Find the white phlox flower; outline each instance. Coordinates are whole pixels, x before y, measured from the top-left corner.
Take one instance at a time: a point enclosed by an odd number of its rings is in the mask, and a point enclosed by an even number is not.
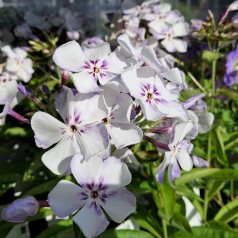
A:
[[[109,157],[105,159],[98,157],[93,158],[86,162],[83,159],[81,155],[75,155],[71,162],[71,169],[74,176],[80,186],[66,180],[61,180],[48,195],[49,204],[54,213],[59,217],[63,218],[69,215],[73,214],[73,220],[79,227],[83,233],[88,238],[93,238],[97,236],[105,230],[109,224],[109,222],[104,214],[104,211],[116,222],[120,223],[130,214],[136,209],[136,199],[124,186],[128,185],[131,181],[131,175],[126,165],[118,159],[114,157]]]
[[[8,57],[7,59],[6,66],[6,70],[10,73],[15,76],[17,80],[22,80],[20,81],[28,82],[31,78],[34,71],[32,66],[33,64],[31,59],[27,58],[27,52],[19,47],[13,49],[12,50],[10,46],[7,45],[1,48],[1,49],[4,54]]]
[[[54,62],[62,69],[69,71],[74,84],[77,90],[82,93],[96,92],[100,91],[99,85],[104,85],[110,80],[115,78],[123,72],[128,66],[126,62],[121,60],[122,56],[120,56],[115,52],[110,53],[110,45],[105,42],[94,47],[86,48],[82,49],[79,44],[75,41],[71,41],[57,48],[54,53],[53,58]]]
[[[106,115],[103,103],[101,96],[95,93],[83,94],[78,93],[74,95],[72,91],[64,86],[61,92],[56,99],[56,108],[64,121],[64,123],[55,118],[48,113],[39,111],[34,114],[31,120],[31,125],[35,135],[35,141],[37,146],[45,149],[55,144],[55,146],[45,153],[43,154],[42,159],[43,163],[55,174],[64,174],[70,173],[70,163],[72,156],[78,153],[82,153],[86,161],[89,158],[104,151],[108,146],[109,140],[107,131],[103,124],[97,123],[94,123],[102,120]]]
[[[130,122],[130,119],[133,101],[129,95],[121,93],[115,88],[105,86],[102,94],[105,99],[107,111],[107,116],[101,120],[107,129],[111,139],[111,142],[116,146],[117,150],[126,146],[138,143],[142,140],[143,134],[142,130],[135,124]]]
[[[128,89],[130,93],[136,100],[140,106],[147,120],[155,120],[159,119],[163,117],[177,117],[184,121],[188,119],[186,110],[181,103],[179,103],[176,99],[165,87],[161,79],[151,67],[145,66],[147,67],[142,67],[137,70],[135,66],[131,68],[122,74],[122,80]]]
[[[170,183],[175,179],[180,177],[180,170],[179,166],[180,164],[181,168],[187,171],[191,170],[193,166],[193,162],[191,156],[190,158],[190,153],[192,150],[193,146],[190,142],[189,140],[184,140],[185,137],[187,133],[191,130],[193,126],[192,122],[188,121],[188,122],[179,123],[174,127],[174,131],[172,137],[171,135],[172,142],[168,144],[170,151],[165,152],[165,157],[163,161],[156,170],[155,175],[158,182],[163,183],[164,179],[164,173],[167,167],[168,167],[168,176]]]

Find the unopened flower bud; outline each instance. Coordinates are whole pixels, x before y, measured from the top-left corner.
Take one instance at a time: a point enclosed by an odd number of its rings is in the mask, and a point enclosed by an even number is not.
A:
[[[39,205],[37,200],[33,197],[28,196],[16,200],[12,203],[6,207],[1,211],[1,218],[6,221],[11,222],[19,223],[20,222],[24,222],[28,216],[34,216],[37,212],[39,208]]]

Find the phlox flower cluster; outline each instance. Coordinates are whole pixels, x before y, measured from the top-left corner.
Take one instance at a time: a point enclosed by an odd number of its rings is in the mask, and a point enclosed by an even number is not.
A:
[[[164,160],[154,173],[159,183],[163,183],[166,166],[170,167],[168,175],[171,182],[180,176],[180,166],[185,170],[191,170],[193,163],[190,153],[193,147],[189,140],[194,138],[200,132],[208,131],[214,117],[208,113],[209,119],[200,119],[207,116],[206,106],[200,102],[203,95],[198,95],[182,103],[179,99],[180,93],[186,86],[182,72],[177,68],[173,67],[173,63],[167,58],[157,58],[156,54],[152,48],[145,46],[138,52],[127,35],[121,35],[118,39],[119,46],[112,53],[108,43],[104,42],[92,45],[85,44],[81,47],[77,42],[72,41],[58,47],[54,52],[53,61],[71,78],[75,88],[62,87],[56,97],[55,107],[59,114],[61,119],[56,118],[43,111],[36,112],[31,119],[31,125],[34,132],[36,145],[44,149],[51,148],[41,156],[43,163],[54,173],[58,175],[73,175],[80,186],[66,180],[61,180],[49,194],[48,199],[51,208],[58,217],[65,217],[73,213],[73,220],[80,228],[86,237],[95,237],[105,230],[109,223],[104,214],[103,209],[115,222],[121,222],[136,209],[135,198],[125,187],[131,180],[131,174],[126,164],[118,158],[111,156],[111,151],[117,151],[113,154],[123,154],[126,147],[141,142],[143,137],[154,144],[159,150],[163,150],[165,156]],[[140,127],[140,118],[149,125],[153,121],[154,127]],[[202,162],[195,164],[205,165]],[[198,161],[204,161],[198,157]]]
[[[0,105],[4,105],[3,110],[0,114],[0,124],[1,126],[5,124],[6,116],[8,114],[12,116],[17,118],[17,119],[25,121],[26,119],[22,117],[18,114],[12,110],[24,97],[24,94],[18,89],[24,86],[19,82],[27,83],[31,78],[34,71],[33,66],[31,59],[27,58],[27,52],[23,49],[18,47],[13,49],[7,45],[1,48],[3,55],[7,57],[7,61],[1,65],[0,70]]]
[[[166,51],[170,52],[178,52],[183,53],[187,51],[187,42],[185,38],[189,33],[189,25],[185,22],[184,18],[180,12],[176,10],[172,10],[171,5],[161,0],[157,0],[145,1],[141,5],[137,5],[134,1],[130,0],[125,0],[122,5],[122,9],[121,14],[114,16],[114,20],[110,26],[113,30],[113,32],[110,38],[112,39],[116,38],[119,34],[126,33],[130,37],[133,42],[139,46],[148,45],[156,45],[156,41],[159,41],[161,45]]]

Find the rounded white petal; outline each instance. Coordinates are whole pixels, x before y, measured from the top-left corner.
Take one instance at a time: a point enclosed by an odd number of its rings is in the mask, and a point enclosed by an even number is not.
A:
[[[190,154],[189,154],[193,146],[191,145],[193,144],[188,143],[188,146],[187,144],[188,149],[182,149],[181,147],[181,149],[178,156],[178,161],[182,169],[186,171],[190,171],[191,170],[193,166],[193,162],[190,156]]]
[[[126,164],[122,162],[118,159],[115,157],[109,157],[103,161],[102,168],[100,174],[102,178],[103,176],[103,182],[107,187],[107,191],[113,191],[119,188],[121,188],[127,185],[131,182],[131,174]]]
[[[55,118],[49,114],[44,112],[39,111],[34,114],[31,120],[31,126],[35,134],[35,139],[37,146],[45,149],[61,140],[63,137],[62,129],[66,128],[66,125],[59,121]]]
[[[204,134],[208,132],[210,129],[212,125],[214,120],[214,116],[213,113],[209,112],[205,112],[205,113],[198,116],[199,121],[198,124],[198,129],[200,134]]]
[[[97,92],[100,91],[100,90],[97,84],[97,78],[94,78],[94,76],[85,70],[82,70],[82,71],[78,73],[70,74],[70,76],[75,86],[78,91],[78,92],[83,93]]]
[[[189,27],[188,23],[184,22],[180,22],[178,23],[173,25],[172,27],[173,33],[175,37],[181,37],[185,36],[189,34]]]
[[[86,59],[94,61],[97,60],[104,60],[106,57],[110,52],[110,45],[106,42],[104,42],[94,47],[90,48],[85,48],[84,50],[84,54]]]
[[[121,188],[108,194],[108,197],[106,198],[104,203],[101,203],[101,205],[106,212],[114,221],[120,223],[130,214],[135,211],[136,207],[136,199],[134,195],[129,192],[126,188]]]
[[[84,125],[93,124],[91,123],[99,122],[104,118],[107,116],[108,111],[106,107],[102,96],[96,93],[89,93],[85,94],[79,93],[75,96],[75,109],[80,115],[81,124]]]
[[[80,208],[85,205],[85,201],[79,199],[79,194],[82,189],[77,185],[69,181],[65,180],[61,180],[50,192],[48,195],[48,199],[49,205],[50,207],[57,216],[62,218],[72,214],[72,213],[76,211]]]
[[[164,39],[161,43],[161,44],[167,51],[172,53],[176,51],[177,49],[176,50],[176,45],[174,43],[174,39]]]
[[[66,139],[61,140],[57,145],[45,153],[43,154],[42,159],[43,162],[47,168],[51,170],[54,174],[61,175],[70,173],[70,164],[72,156],[76,153],[76,150],[73,143],[70,138],[66,138]]]
[[[63,45],[62,45],[56,49],[53,55],[53,61],[54,61],[56,65],[65,70],[67,70],[73,72],[79,72],[85,60],[85,57],[81,48],[79,44],[75,41],[71,41],[67,43]]]
[[[117,96],[114,106],[113,110],[112,108],[113,114],[114,114],[112,119],[111,120],[112,123],[130,123],[130,118],[131,114],[132,104],[133,103],[132,99],[129,95],[125,94],[121,94]]]
[[[114,52],[109,55],[108,56],[106,59],[108,63],[108,68],[107,72],[117,75],[122,73],[127,67],[129,63],[129,61],[128,60],[128,64],[124,61],[125,59],[121,56],[115,52]]]
[[[107,127],[113,144],[115,145],[117,149],[120,149],[129,145],[132,145],[138,143],[142,140],[143,134],[142,130],[137,126],[132,123],[112,123],[114,124],[110,125]]]
[[[169,148],[172,148],[179,143],[182,142],[187,133],[190,132],[190,131],[193,127],[193,123],[190,121],[186,122],[180,123],[179,124],[175,126],[174,131],[174,133],[173,142],[169,144]]]
[[[85,159],[89,159],[89,158],[94,156],[100,154],[108,148],[109,140],[108,133],[105,127],[101,123],[96,125],[91,125],[85,126],[80,129],[81,131],[79,134],[78,139],[79,139],[83,154],[85,158]]]
[[[79,184],[84,185],[82,184],[90,183],[93,181],[97,181],[101,174],[101,170],[103,162],[103,159],[100,157],[96,156],[86,161],[84,159],[82,155],[78,154],[74,155],[71,161],[71,165],[70,165],[72,173]]]
[[[106,229],[109,224],[109,222],[106,218],[100,206],[96,205],[95,206],[85,205],[73,218],[74,221],[79,227],[82,231],[85,237],[90,238],[94,238],[106,230]]]

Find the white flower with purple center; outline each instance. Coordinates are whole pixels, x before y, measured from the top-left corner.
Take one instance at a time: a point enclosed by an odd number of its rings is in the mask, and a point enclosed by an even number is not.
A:
[[[82,93],[96,92],[100,91],[99,86],[105,84],[112,79],[118,76],[128,66],[125,62],[118,58],[118,55],[114,52],[110,53],[110,45],[105,42],[98,45],[94,47],[81,49],[80,45],[76,41],[71,41],[57,48],[53,55],[53,59],[56,64],[62,69],[72,72],[70,75],[77,90]]]
[[[136,199],[124,186],[128,185],[131,181],[131,175],[126,164],[123,163],[115,157],[109,157],[105,159],[98,157],[93,158],[86,162],[82,162],[82,155],[75,155],[71,162],[71,169],[74,176],[80,186],[66,180],[61,180],[48,195],[49,205],[56,215],[63,218],[72,214],[73,212],[73,221],[79,226],[83,233],[88,238],[92,238],[97,236],[105,230],[109,224],[109,222],[104,214],[103,210],[116,222],[120,223],[136,209]]]
[[[193,126],[192,122],[188,121],[189,122],[180,123],[175,126],[174,131],[171,137],[172,141],[167,147],[171,150],[166,152],[165,153],[165,157],[163,161],[160,165],[156,170],[155,175],[158,182],[163,183],[164,179],[164,173],[166,168],[168,167],[168,176],[170,183],[175,179],[180,177],[180,169],[178,163],[179,163],[182,168],[183,169],[187,171],[191,170],[193,166],[193,162],[190,156],[190,152],[192,151],[193,146],[190,142],[189,140],[184,140],[184,139],[187,134],[193,127]]]
[[[36,112],[31,119],[31,125],[35,135],[36,146],[46,149],[57,142],[57,145],[42,155],[42,162],[55,174],[64,174],[70,173],[70,161],[73,155],[77,153],[83,153],[85,160],[104,151],[108,147],[109,141],[107,130],[105,128],[102,124],[94,124],[106,116],[103,101],[100,95],[92,93],[90,94],[78,94],[74,95],[70,89],[64,87],[60,94],[58,96],[56,102],[56,107],[60,115],[64,121],[64,123],[58,120],[49,114],[44,112]]]
[[[21,80],[25,82],[28,82],[31,78],[34,71],[32,67],[32,63],[31,59],[27,58],[27,52],[24,50],[20,48],[16,48],[12,49],[8,45],[1,48],[2,52],[8,57],[6,65],[6,70],[15,76],[17,80]]]
[[[177,51],[181,53],[183,53],[187,51],[187,43],[188,42],[183,39],[180,38],[186,36],[189,34],[189,25],[185,22],[177,22],[177,23],[162,29],[161,27],[155,24],[150,24],[150,31],[155,38],[161,40],[161,44],[168,52],[172,52],[172,53]]]
[[[187,121],[187,113],[185,109],[182,104],[175,100],[171,100],[174,96],[166,89],[161,79],[155,72],[152,68],[148,67],[142,67],[138,69],[134,67],[121,74],[122,80],[128,89],[132,97],[136,99],[140,106],[147,120],[155,120],[159,119],[163,117],[177,117],[183,120]]]
[[[105,99],[107,111],[107,116],[101,120],[107,129],[110,136],[112,143],[116,146],[117,150],[126,146],[138,143],[142,140],[143,134],[142,130],[134,124],[130,122],[130,119],[133,101],[129,95],[121,93],[117,89],[110,87],[105,86],[102,94]]]

